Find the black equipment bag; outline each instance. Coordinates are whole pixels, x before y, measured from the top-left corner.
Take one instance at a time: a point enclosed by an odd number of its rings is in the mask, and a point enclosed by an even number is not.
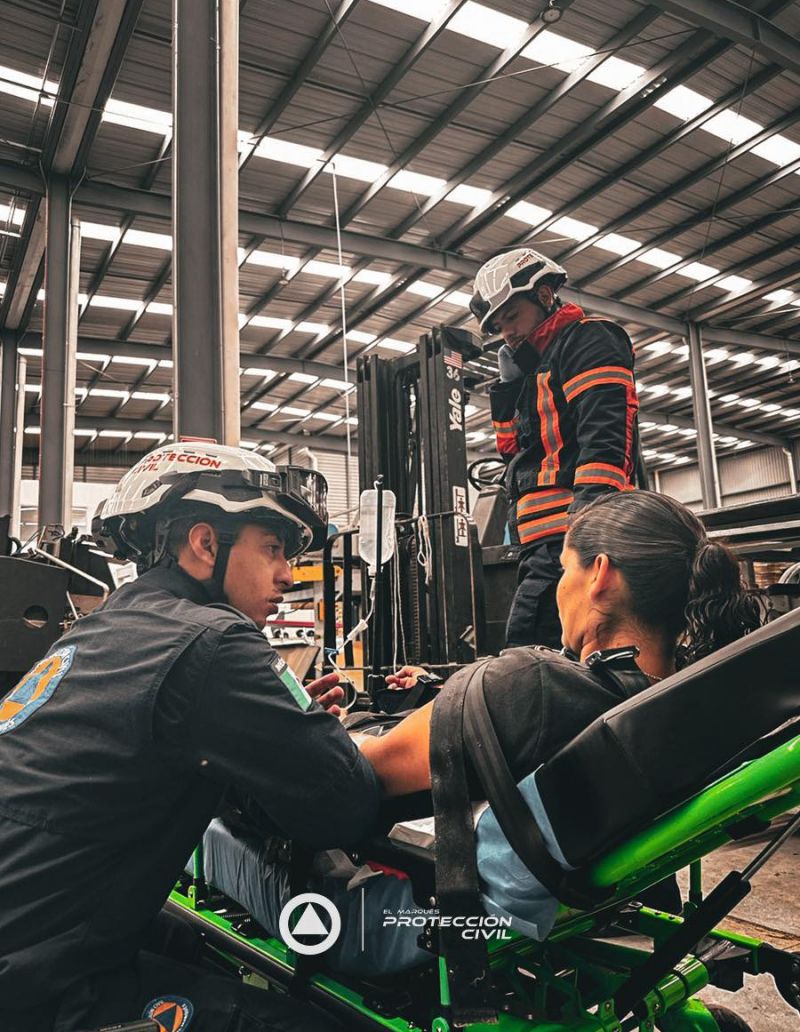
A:
[[[609,710],[541,766],[537,774],[537,787],[561,849],[570,864],[580,868],[646,824],[691,797],[720,774],[734,756],[800,712],[800,613],[797,609]]]

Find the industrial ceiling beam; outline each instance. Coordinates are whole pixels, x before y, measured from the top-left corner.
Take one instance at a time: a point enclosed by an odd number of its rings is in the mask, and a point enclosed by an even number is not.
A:
[[[71,36],[40,164],[43,172],[75,177],[83,171],[89,150],[100,124],[102,113],[112,89],[144,0],[103,0],[102,3],[85,3],[79,7],[79,24]],[[43,205],[41,210],[27,219],[19,256],[11,273],[0,313],[0,319],[11,329],[24,328],[23,320],[31,308],[44,251]],[[40,180],[38,193],[44,188]]]
[[[691,24],[711,30],[716,35],[746,46],[748,50],[779,64],[788,71],[800,74],[800,44],[794,36],[775,25],[767,17],[730,0],[655,0],[659,7]]]

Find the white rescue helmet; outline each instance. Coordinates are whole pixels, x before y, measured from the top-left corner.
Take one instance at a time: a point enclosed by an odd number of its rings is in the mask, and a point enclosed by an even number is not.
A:
[[[322,475],[313,470],[292,466],[277,467],[265,457],[241,448],[208,443],[191,442],[162,446],[148,453],[122,477],[110,497],[103,502],[93,522],[94,536],[105,543],[113,542],[115,554],[122,558],[147,557],[157,550],[169,521],[188,515],[229,516],[232,523],[267,523],[283,536],[286,555],[290,558],[307,550],[321,548],[327,536],[327,483]]]
[[[491,258],[480,268],[475,278],[470,308],[479,323],[482,334],[497,332],[492,320],[494,313],[514,295],[534,290],[544,280],[556,290],[567,280],[567,273],[561,266],[541,253],[528,248],[518,248]]]

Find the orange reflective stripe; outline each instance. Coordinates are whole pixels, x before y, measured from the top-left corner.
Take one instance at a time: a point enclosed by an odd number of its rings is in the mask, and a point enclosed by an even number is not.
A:
[[[623,490],[629,485],[629,480],[623,469],[606,463],[597,462],[589,463],[577,467],[574,480],[574,485],[599,484],[606,484]]]
[[[625,367],[615,366],[605,366],[588,370],[572,378],[564,384],[563,389],[566,400],[570,402],[586,390],[593,387],[609,383],[622,385],[628,387],[634,387],[633,372]]]
[[[497,432],[510,431],[515,429],[517,424],[516,420],[513,419],[508,421],[493,421],[492,425],[496,433]]]
[[[526,522],[517,528],[521,544],[526,544],[543,537],[566,533],[568,526],[566,513],[558,513]]]
[[[550,486],[555,484],[557,471],[560,467],[560,451],[563,445],[558,414],[552,389],[550,385],[551,371],[537,375],[537,408],[540,424],[540,433],[544,454],[537,480],[539,486]]]
[[[517,522],[524,522],[533,514],[555,509],[565,509],[572,503],[574,496],[572,491],[567,489],[554,489],[546,491],[535,492],[524,495],[517,503]]]

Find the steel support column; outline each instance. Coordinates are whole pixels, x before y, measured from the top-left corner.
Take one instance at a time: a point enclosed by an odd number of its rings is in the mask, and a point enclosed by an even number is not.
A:
[[[70,217],[71,205],[70,184],[65,177],[53,176],[48,180],[45,267],[44,333],[43,337],[39,495],[39,525],[69,527],[72,514],[72,474],[76,334],[77,324],[77,280],[74,275],[76,254],[71,245],[72,230]]]
[[[697,436],[697,446],[703,505],[705,509],[718,508],[721,504],[721,498],[718,469],[712,433],[713,433],[706,371],[702,349],[700,328],[695,323],[688,323],[689,377],[692,388],[693,409]]]
[[[796,438],[792,440],[788,455],[790,471],[790,482],[793,487],[793,493],[797,493],[797,485],[800,480],[800,438]]]
[[[174,145],[172,189],[173,265],[174,433],[178,435],[209,437],[222,443],[239,444],[238,272],[235,231],[222,234],[222,222],[237,211],[236,186],[237,174],[236,140],[237,86],[233,64],[238,57],[233,22],[238,22],[238,0],[173,0],[173,99]]]
[[[19,478],[18,471],[21,466],[22,438],[24,427],[19,425],[19,398],[24,402],[25,359],[17,354],[16,335],[6,330],[2,335],[2,379],[0,383],[0,439],[4,443],[0,450],[0,515],[11,514],[11,534],[17,536],[19,521]]]

